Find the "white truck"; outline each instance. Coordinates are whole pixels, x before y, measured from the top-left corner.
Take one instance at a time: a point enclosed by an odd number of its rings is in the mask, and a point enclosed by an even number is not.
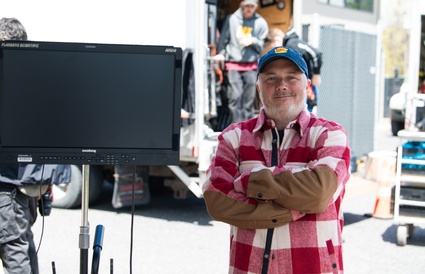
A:
[[[238,9],[239,1],[213,0],[178,0],[146,1],[118,0],[66,1],[43,0],[39,1],[5,1],[0,11],[0,17],[15,17],[26,27],[29,40],[40,41],[106,43],[117,44],[160,45],[181,47],[183,51],[192,55],[194,86],[194,109],[189,111],[182,109],[182,117],[188,117],[193,122],[181,127],[180,154],[180,166],[138,166],[136,180],[139,197],[137,204],[149,203],[149,185],[160,183],[173,188],[176,198],[185,198],[189,190],[197,197],[202,198],[201,186],[205,179],[205,174],[215,147],[218,133],[214,131],[209,123],[209,118],[217,116],[215,101],[216,92],[215,87],[214,64],[210,57],[214,54],[218,21],[223,21],[226,16]],[[128,191],[128,181],[132,181],[134,168],[126,166],[94,165],[90,167],[89,192],[89,201],[94,202],[101,194],[101,189],[105,181],[114,184],[113,206],[117,208],[128,205],[120,199],[120,195]],[[70,183],[54,186],[54,207],[71,208],[79,206],[81,202],[82,172],[80,166],[72,166],[72,179]],[[286,1],[286,5],[282,5],[281,1],[261,1],[257,10],[268,22],[270,27],[278,27],[285,31],[290,25],[294,1]],[[121,189],[118,184],[124,184]]]
[[[405,90],[406,88],[405,95],[406,98],[405,103],[405,131],[418,131],[417,123],[421,117],[417,117],[419,107],[423,106],[423,95],[418,93],[421,83],[425,78],[425,46],[424,42],[425,36],[425,2],[418,0],[410,0],[408,3],[408,13],[406,25],[409,34],[407,58],[405,62],[406,66],[405,70],[407,73],[405,76],[406,81]]]
[[[418,0],[412,0],[408,2],[408,13],[406,25],[409,35],[406,65],[405,71],[407,71],[405,78],[407,79],[406,92],[405,129],[402,133],[406,134],[406,131],[415,132],[419,130],[418,128],[420,119],[425,117],[419,117],[419,115],[423,115],[419,109],[424,107],[425,95],[420,93],[420,86],[425,78],[425,46],[424,42],[425,36],[425,2]]]
[[[405,70],[404,81],[399,92],[393,95],[389,102],[390,119],[391,123],[391,129],[394,136],[401,135],[406,137],[419,134],[425,130],[425,96],[424,92],[425,82],[425,46],[424,42],[425,36],[425,5],[424,1],[410,0],[403,4],[407,6],[406,13],[404,26],[408,33],[408,38],[405,63]]]
[[[404,82],[400,89],[400,91],[392,96],[389,103],[392,134],[395,136],[402,130],[401,134],[414,134],[419,131],[421,126],[424,127],[424,122],[420,123],[425,116],[424,110],[425,94],[421,93],[421,86],[425,79],[425,46],[424,42],[425,34],[425,2],[418,0],[410,0],[405,3],[407,8],[406,19],[404,26],[408,33],[408,40],[406,53]]]

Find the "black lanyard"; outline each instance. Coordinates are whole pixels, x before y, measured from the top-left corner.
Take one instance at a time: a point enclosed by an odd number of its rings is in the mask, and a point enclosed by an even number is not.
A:
[[[267,231],[265,248],[263,257],[262,274],[267,274],[270,258],[272,240],[273,236],[274,228],[268,228]],[[271,166],[276,166],[278,163],[278,140],[276,132],[273,128],[272,132],[273,136],[272,145],[272,153]],[[280,133],[279,136],[281,141],[283,138],[283,132],[282,130],[282,136]]]

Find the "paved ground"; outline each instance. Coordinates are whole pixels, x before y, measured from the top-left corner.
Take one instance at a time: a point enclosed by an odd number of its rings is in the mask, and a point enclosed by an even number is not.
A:
[[[384,274],[393,273],[425,273],[425,262],[424,258],[425,252],[425,222],[423,219],[415,223],[415,229],[413,237],[407,240],[407,245],[403,246],[397,246],[397,225],[392,218],[384,219],[380,218],[370,217],[374,210],[378,190],[376,182],[365,180],[359,177],[354,174],[347,186],[347,196],[344,202],[344,209],[345,225],[343,234],[344,240],[344,260],[346,272],[354,274],[361,273],[380,273]]]
[[[414,224],[415,228],[413,237],[407,240],[407,245],[403,246],[397,246],[397,227],[399,223],[395,223],[393,218],[383,218],[371,217],[375,207],[375,203],[380,189],[375,176],[385,176],[382,171],[375,174],[367,174],[364,169],[358,172],[353,174],[347,186],[347,191],[344,203],[344,209],[345,225],[343,234],[344,240],[344,260],[346,273],[350,274],[365,273],[380,273],[384,274],[395,273],[425,273],[425,219],[418,219]],[[389,119],[384,119],[377,127],[376,143],[374,155],[386,155],[395,150],[397,146],[401,144],[401,140],[397,137],[391,135]],[[394,183],[394,176],[391,176],[387,179]],[[364,177],[373,178],[368,180]]]

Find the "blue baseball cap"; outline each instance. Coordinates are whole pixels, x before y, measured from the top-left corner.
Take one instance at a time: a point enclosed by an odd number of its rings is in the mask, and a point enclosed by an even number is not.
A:
[[[262,71],[266,65],[272,61],[283,58],[292,61],[308,78],[308,72],[307,65],[301,54],[297,51],[293,49],[284,47],[283,46],[279,46],[272,49],[260,57],[258,64],[257,75],[262,72]]]

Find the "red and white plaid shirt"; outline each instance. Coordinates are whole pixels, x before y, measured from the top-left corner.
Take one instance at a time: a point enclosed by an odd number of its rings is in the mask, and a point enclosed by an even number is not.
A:
[[[278,141],[277,166],[271,167],[272,149],[274,122],[266,118],[262,109],[258,117],[246,121],[231,125],[220,134],[217,151],[207,172],[208,179],[204,186],[204,196],[208,211],[213,218],[231,224],[230,242],[230,260],[229,273],[261,273],[268,223],[286,219],[278,217],[283,208],[271,201],[263,201],[248,196],[250,173],[269,168],[273,175],[286,173],[295,176],[298,172],[308,174],[302,178],[318,178],[314,175],[314,170],[325,169],[332,175],[336,191],[332,192],[323,212],[311,214],[294,209],[288,210],[289,220],[277,225],[274,229],[268,273],[343,273],[342,239],[343,217],[341,205],[345,190],[345,185],[350,176],[350,152],[347,135],[343,127],[336,123],[317,117],[305,109],[298,118],[287,126],[282,140]],[[306,179],[296,183],[305,186],[314,183]],[[312,167],[306,165],[313,160],[318,160]],[[237,220],[238,227],[233,224],[232,219]],[[290,201],[291,193],[284,198]],[[323,180],[319,183],[326,184],[327,180]],[[255,216],[255,221],[250,220],[251,216]],[[271,210],[263,208],[267,205]],[[223,219],[216,215],[224,215]]]

